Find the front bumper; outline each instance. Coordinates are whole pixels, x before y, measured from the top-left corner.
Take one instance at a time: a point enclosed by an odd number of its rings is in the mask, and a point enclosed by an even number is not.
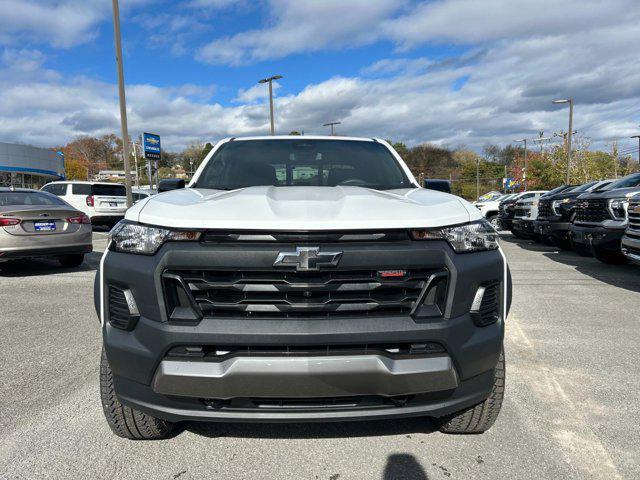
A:
[[[124,219],[124,213],[95,213],[90,217],[92,225],[114,225],[118,222]]]
[[[632,236],[626,233],[621,240],[621,249],[623,254],[632,262],[636,264],[640,265],[640,238],[636,236]]]
[[[571,229],[572,223],[568,221],[564,220],[560,217],[550,217],[552,218],[541,220],[536,220],[534,224],[534,230],[535,234],[545,237],[553,237],[562,240],[569,239],[571,234]]]
[[[5,251],[0,251],[0,261],[30,258],[40,258],[57,257],[67,255],[84,254],[92,252],[92,245],[78,245],[74,246],[53,247],[43,248],[36,248]]]
[[[624,228],[612,229],[599,226],[589,226],[572,224],[570,228],[571,233],[571,237],[574,243],[582,245],[592,249],[597,248],[616,252],[620,252],[622,238],[625,232]]]
[[[231,399],[240,397],[249,398],[306,398],[374,395],[388,397],[425,393],[425,385],[432,391],[451,390],[458,386],[457,376],[451,359],[446,353],[421,357],[396,359],[380,354],[362,355],[343,355],[274,357],[268,356],[246,357],[242,356],[220,361],[191,361],[167,359],[161,361],[153,380],[152,389],[159,394],[201,398]]]
[[[512,222],[512,226],[511,230],[519,233],[526,236],[533,236],[535,232],[534,231],[534,221],[526,219],[518,218],[514,218]]]
[[[442,242],[406,242],[400,245],[325,246],[344,250],[340,268],[376,265],[386,269],[401,264],[406,268],[414,266],[445,266],[451,272],[446,311],[442,317],[416,320],[409,315],[387,316],[354,316],[325,319],[267,319],[206,317],[195,324],[181,324],[169,321],[165,312],[161,276],[169,266],[221,268],[260,264],[262,256],[271,266],[282,245],[254,245],[249,253],[235,245],[211,246],[166,244],[156,256],[149,257],[109,252],[105,258],[97,293],[99,299],[109,283],[125,286],[134,294],[140,314],[136,327],[130,331],[114,328],[107,320],[103,327],[104,345],[114,376],[116,392],[122,402],[147,413],[170,420],[313,421],[421,415],[441,416],[480,402],[489,395],[493,384],[493,373],[502,348],[504,321],[510,298],[510,288],[505,288],[503,256],[497,251],[458,255]],[[432,342],[441,345],[445,352],[412,358],[382,358],[378,355],[238,357],[228,361],[214,362],[172,359],[166,355],[173,347],[188,345],[247,346],[305,346],[419,343]],[[502,282],[500,316],[497,323],[477,328],[468,312],[479,285],[496,279]],[[318,398],[331,404],[309,406],[293,402]],[[279,408],[259,403],[266,398],[282,403]],[[355,398],[354,404],[345,405],[338,399]]]

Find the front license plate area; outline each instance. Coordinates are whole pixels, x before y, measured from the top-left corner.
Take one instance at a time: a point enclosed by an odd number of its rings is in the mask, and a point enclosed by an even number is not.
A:
[[[36,231],[40,231],[44,232],[49,231],[54,231],[56,230],[56,226],[55,222],[51,221],[41,221],[37,222],[34,222],[34,230]]]

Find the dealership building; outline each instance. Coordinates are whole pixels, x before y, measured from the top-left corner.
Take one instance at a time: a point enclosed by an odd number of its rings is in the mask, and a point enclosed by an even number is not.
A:
[[[63,155],[52,150],[24,145],[0,142],[0,186],[9,186],[29,188],[39,188],[50,181],[65,179],[64,160]]]

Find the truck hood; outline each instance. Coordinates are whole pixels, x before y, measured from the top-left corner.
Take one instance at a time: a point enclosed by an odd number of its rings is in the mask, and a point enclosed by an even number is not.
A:
[[[625,188],[610,190],[606,190],[598,192],[588,193],[583,194],[578,197],[580,200],[589,199],[602,199],[621,198],[625,197],[629,198],[635,195],[640,193],[640,187],[631,187],[629,188]]]
[[[350,186],[334,187],[289,187],[257,186],[227,191],[191,188],[176,190],[156,195],[140,202],[127,211],[126,218],[140,223],[178,228],[311,231],[326,230],[417,228],[434,227],[463,223],[482,218],[477,209],[459,197],[441,192],[419,188],[382,191]]]

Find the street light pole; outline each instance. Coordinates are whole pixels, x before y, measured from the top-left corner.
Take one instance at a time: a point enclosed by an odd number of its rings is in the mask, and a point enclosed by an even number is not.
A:
[[[139,188],[139,178],[138,163],[137,150],[137,146],[136,144],[133,140],[131,144],[132,146],[134,159],[135,167],[135,180],[136,188]]]
[[[573,125],[572,127],[573,119],[573,98],[554,100],[553,99],[553,103],[558,104],[565,103],[569,103],[569,128],[567,138],[567,161],[566,180],[566,184],[569,185],[570,183],[570,166],[571,162],[572,140],[572,135]]]
[[[334,121],[336,122],[329,122],[322,125],[325,126],[329,126],[330,128],[330,135],[333,136],[335,135],[334,128],[335,125],[338,125],[342,123],[338,121]]]
[[[640,164],[640,135],[635,135],[630,137],[631,138],[637,138],[638,140],[638,161]]]
[[[127,208],[132,206],[131,178],[129,152],[129,141],[127,121],[126,104],[124,80],[122,51],[120,25],[119,9],[118,0],[112,0],[116,57],[118,75],[119,97],[121,123],[124,165],[125,173],[125,183]]]
[[[524,144],[524,170],[523,181],[524,191],[527,191],[527,175],[528,171],[527,170],[527,140],[528,139],[524,138],[519,140],[514,140],[517,142],[523,142]]]
[[[268,83],[269,91],[270,116],[270,127],[271,135],[275,135],[274,113],[273,98],[273,91],[272,82],[279,79],[283,78],[282,75],[276,75],[258,81],[259,84]]]
[[[477,160],[476,171],[476,199],[479,199],[480,195],[479,193],[480,191],[480,159],[478,156]]]

